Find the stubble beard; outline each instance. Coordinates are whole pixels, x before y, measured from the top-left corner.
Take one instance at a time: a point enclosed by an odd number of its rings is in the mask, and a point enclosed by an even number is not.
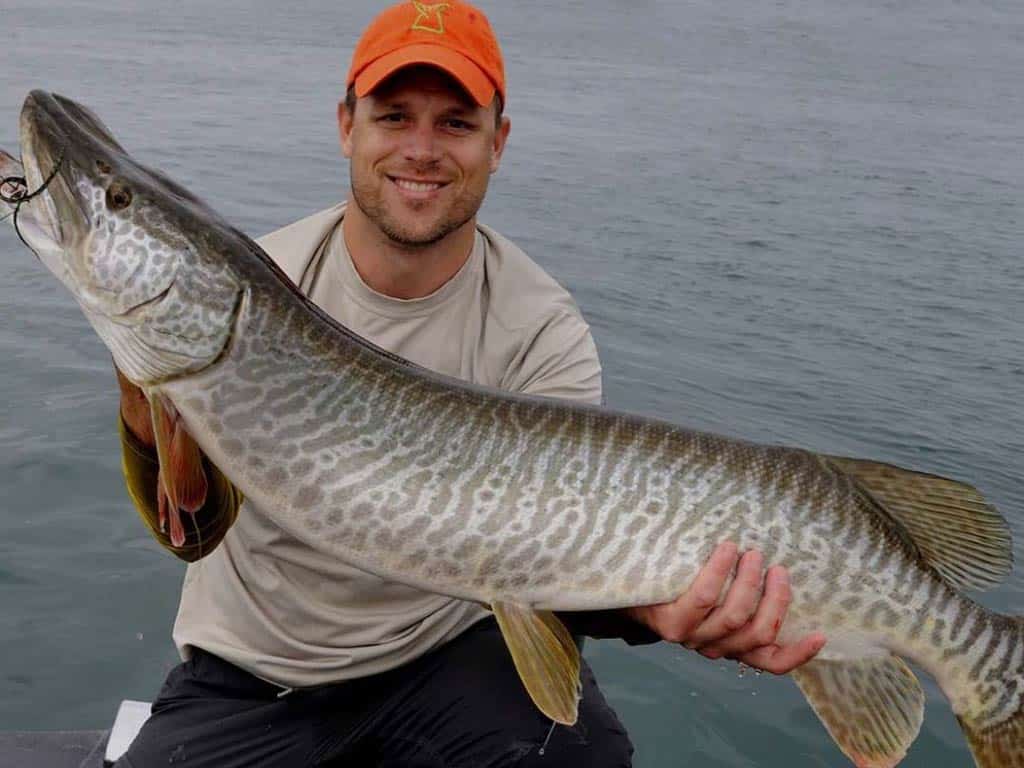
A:
[[[429,247],[440,241],[463,226],[475,216],[483,200],[486,187],[478,193],[468,193],[443,215],[434,227],[421,234],[416,234],[403,227],[390,212],[384,203],[381,195],[368,184],[364,184],[351,172],[350,177],[353,200],[366,217],[394,244],[407,250],[421,250]]]

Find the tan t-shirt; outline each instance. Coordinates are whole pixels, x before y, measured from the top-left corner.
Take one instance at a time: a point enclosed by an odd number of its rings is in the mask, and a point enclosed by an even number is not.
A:
[[[379,673],[406,663],[451,639],[488,613],[481,606],[385,581],[306,546],[277,527],[264,512],[246,500],[220,546],[207,557],[188,566],[173,636],[183,658],[188,658],[190,645],[202,648],[262,678],[286,687],[304,687]],[[453,278],[427,298],[399,300],[375,292],[360,279],[347,252],[339,223],[345,210],[341,204],[265,236],[259,243],[312,300],[347,327],[380,346],[435,371],[507,390],[600,403],[601,371],[592,335],[569,294],[506,238],[479,224],[471,258]]]

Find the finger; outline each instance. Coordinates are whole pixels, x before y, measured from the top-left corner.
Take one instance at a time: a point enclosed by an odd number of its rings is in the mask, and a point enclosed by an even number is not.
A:
[[[737,659],[750,666],[778,675],[786,674],[810,660],[822,649],[826,642],[826,637],[821,633],[815,633],[791,644],[764,646],[741,656]]]
[[[128,395],[134,397],[146,398],[143,392],[138,386],[131,382],[115,364],[114,367],[118,383],[122,394]]]
[[[774,566],[766,572],[764,594],[752,619],[739,631],[701,649],[705,656],[707,651],[715,652],[719,656],[737,657],[761,647],[774,645],[792,597],[787,570],[780,566]]]
[[[121,392],[120,411],[123,422],[128,429],[140,442],[150,446],[154,445],[155,440],[150,413],[150,404],[144,392],[127,378],[115,364],[116,377]]]
[[[666,641],[679,643],[687,641],[694,630],[716,606],[725,583],[735,567],[738,555],[737,544],[725,541],[716,548],[691,585],[681,596],[671,603],[637,609],[637,616]]]
[[[688,647],[695,648],[720,641],[744,628],[755,614],[762,593],[762,577],[763,557],[759,551],[753,550],[747,552],[740,558],[735,578],[726,595],[724,602],[710,613],[700,625],[695,628],[687,642]]]

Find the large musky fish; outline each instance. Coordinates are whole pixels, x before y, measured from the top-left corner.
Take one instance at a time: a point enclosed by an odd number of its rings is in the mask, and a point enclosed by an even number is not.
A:
[[[92,113],[69,99],[36,90],[25,100],[20,119],[21,161],[0,152],[0,175],[27,177],[0,187],[23,239],[74,296],[120,368],[153,402],[163,490],[172,517],[189,508],[195,442],[236,485],[289,533],[359,568],[420,588],[492,606],[526,688],[540,709],[557,722],[575,722],[579,663],[577,649],[553,611],[611,608],[672,600],[688,586],[716,543],[729,538],[789,567],[794,598],[780,635],[783,640],[822,630],[830,640],[819,656],[792,675],[841,749],[859,766],[894,766],[920,730],[925,695],[904,657],[936,677],[958,717],[979,766],[1024,768],[1024,628],[1020,619],[992,613],[960,592],[993,585],[1012,568],[1007,524],[971,486],[875,462],[739,441],[597,408],[480,388],[426,371],[375,347],[334,322],[302,296],[256,245],[179,185],[133,160]]]

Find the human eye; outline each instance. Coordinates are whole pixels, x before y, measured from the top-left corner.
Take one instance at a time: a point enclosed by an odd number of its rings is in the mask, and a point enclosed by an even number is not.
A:
[[[377,122],[385,124],[400,124],[404,121],[406,117],[404,113],[397,111],[383,113],[377,117]]]
[[[474,123],[461,118],[450,117],[446,119],[444,122],[445,127],[453,131],[461,133],[467,133],[473,131],[476,127]]]

